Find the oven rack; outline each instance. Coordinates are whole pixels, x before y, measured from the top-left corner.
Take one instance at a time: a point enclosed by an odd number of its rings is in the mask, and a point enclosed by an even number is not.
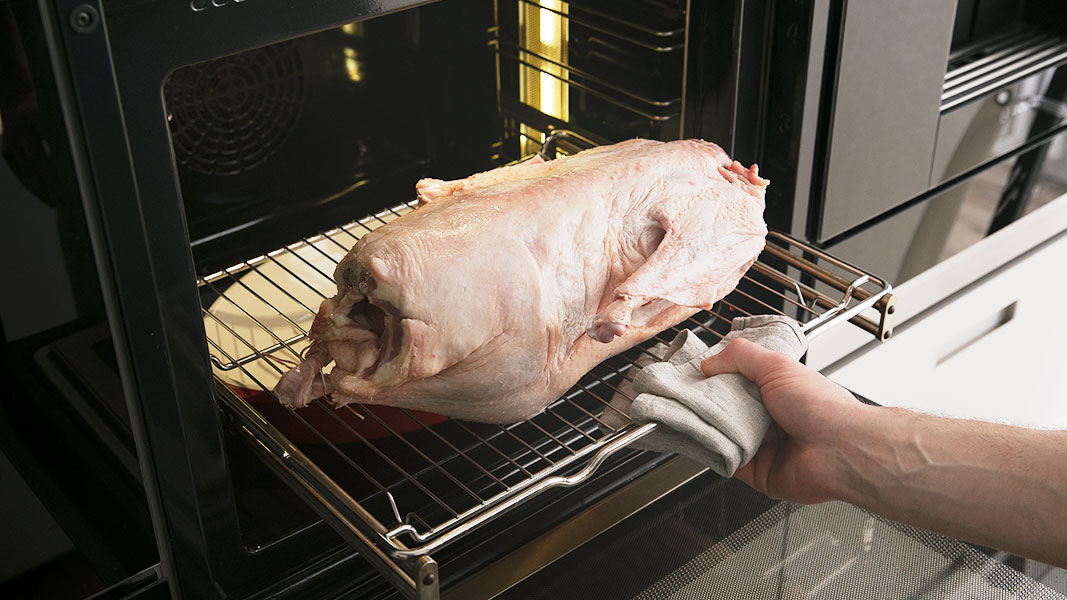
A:
[[[664,99],[654,99],[634,92],[624,86],[618,85],[573,66],[556,61],[506,40],[502,40],[494,50],[504,61],[516,66],[521,65],[558,80],[568,86],[618,107],[648,121],[668,121],[681,115],[681,96]],[[555,69],[545,66],[551,64]]]
[[[890,284],[788,236],[772,231],[765,250],[734,292],[707,311],[596,367],[565,395],[530,420],[507,426],[491,426],[450,420],[431,422],[432,415],[400,409],[385,415],[378,408],[354,404],[336,410],[319,399],[300,411],[281,406],[270,391],[286,368],[298,360],[319,302],[336,293],[331,270],[360,236],[416,208],[414,200],[248,260],[200,279],[204,319],[219,400],[228,408],[251,443],[288,482],[312,497],[312,504],[393,583],[413,594],[436,581],[436,564],[429,555],[552,487],[576,486],[590,477],[606,460],[656,427],[629,423],[613,428],[600,418],[604,411],[620,412],[610,404],[639,355],[652,355],[651,346],[668,341],[684,326],[712,345],[723,337],[733,316],[761,313],[785,314],[800,321],[810,337],[849,321],[883,340],[891,334],[893,308]]]
[[[945,112],[1022,79],[1067,62],[1067,37],[1042,31],[1029,27],[1020,27],[971,47],[966,48],[950,58],[941,97],[940,112]]]

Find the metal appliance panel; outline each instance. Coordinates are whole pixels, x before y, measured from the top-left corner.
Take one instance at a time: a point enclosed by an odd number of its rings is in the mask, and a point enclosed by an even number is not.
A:
[[[1067,81],[1067,73],[1060,75],[1058,90],[1049,87],[1055,70],[1049,70],[942,114],[939,122],[936,146],[931,173],[930,185],[934,187],[1067,123],[1067,111],[1061,97],[1063,83]]]
[[[825,192],[816,239],[822,241],[868,219],[925,190],[934,151],[941,92],[955,12],[954,0],[891,2],[875,0],[853,0],[846,3],[835,93],[823,102],[832,102]]]

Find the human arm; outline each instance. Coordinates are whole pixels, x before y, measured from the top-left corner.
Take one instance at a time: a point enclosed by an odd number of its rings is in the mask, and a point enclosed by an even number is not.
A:
[[[735,340],[721,353],[704,361],[701,369],[709,376],[727,372],[739,372],[759,385],[766,408],[775,422],[753,460],[734,475],[768,496],[804,503],[843,500],[895,520],[1067,568],[1067,431],[1034,430],[999,424],[939,417],[901,409],[869,406],[859,403],[851,394],[808,367],[744,340]]]

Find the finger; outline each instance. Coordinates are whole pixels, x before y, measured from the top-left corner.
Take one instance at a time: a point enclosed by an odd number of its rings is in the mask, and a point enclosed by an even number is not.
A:
[[[779,446],[779,430],[773,423],[769,428],[760,446],[754,455],[747,463],[736,470],[733,476],[762,493],[766,493],[768,475],[766,466],[773,463]]]
[[[721,352],[702,361],[701,368],[704,375],[710,377],[723,373],[739,373],[760,386],[764,385],[770,378],[772,374],[780,368],[783,360],[788,360],[783,355],[767,349],[746,339],[740,338],[734,340]]]
[[[733,475],[733,477],[741,481],[751,487],[754,487],[754,479],[755,459],[751,460],[743,466],[737,469]]]
[[[768,430],[763,442],[757,451],[751,462],[754,466],[753,471],[753,488],[766,495],[772,496],[771,491],[774,467],[782,456],[781,450],[781,430],[773,423]]]

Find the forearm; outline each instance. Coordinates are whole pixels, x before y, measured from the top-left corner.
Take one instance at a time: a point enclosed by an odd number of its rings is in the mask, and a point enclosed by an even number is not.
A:
[[[934,417],[900,409],[866,407],[857,413],[856,424],[841,440],[839,459],[840,498],[892,519],[1053,564],[1067,567],[1067,432],[1033,430],[990,423]]]

